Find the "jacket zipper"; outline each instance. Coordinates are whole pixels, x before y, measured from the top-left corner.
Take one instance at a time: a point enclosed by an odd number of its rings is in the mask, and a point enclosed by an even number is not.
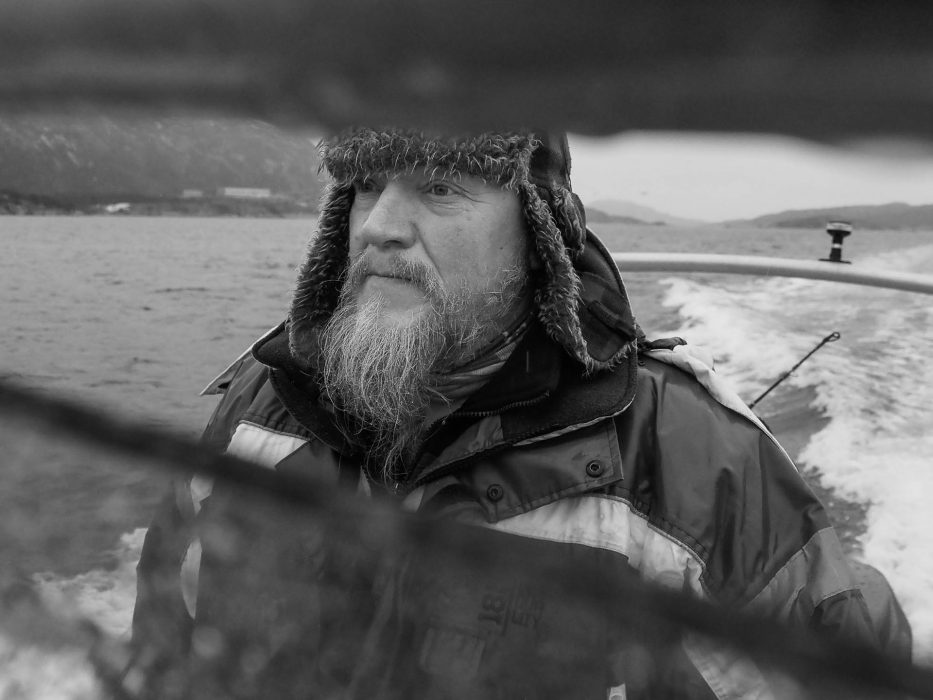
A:
[[[516,401],[494,410],[480,411],[456,412],[438,421],[442,423],[448,418],[455,417],[472,417],[481,418],[499,414],[508,410],[530,406],[539,403],[549,397],[550,391],[546,391],[536,398],[519,401]],[[438,422],[437,420],[432,427],[436,426]]]
[[[546,391],[535,398],[512,402],[497,409],[492,409],[484,411],[468,411],[464,412],[458,411],[437,420],[430,426],[426,434],[432,434],[439,426],[443,426],[450,418],[483,418],[500,414],[508,410],[530,406],[541,402],[549,397],[550,392]],[[393,493],[397,496],[404,496],[420,486],[425,481],[420,478],[410,483],[397,482],[393,483]],[[423,445],[412,462],[417,463],[423,452]]]

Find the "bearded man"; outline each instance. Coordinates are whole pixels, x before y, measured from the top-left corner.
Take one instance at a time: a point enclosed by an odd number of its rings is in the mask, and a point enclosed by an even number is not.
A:
[[[585,226],[584,208],[570,187],[570,160],[565,137],[524,131],[452,137],[399,129],[355,129],[322,143],[323,165],[332,178],[287,319],[216,380],[210,390],[224,395],[205,436],[217,448],[271,467],[326,478],[433,518],[458,520],[533,540],[542,549],[568,558],[600,556],[614,576],[627,574],[722,604],[870,643],[878,643],[872,619],[822,508],[801,480],[792,462],[760,422],[682,340],[648,342],[635,322],[619,273],[606,249]],[[190,526],[224,501],[196,478],[170,498],[148,533],[141,561],[134,634],[138,648],[188,650],[203,657],[219,647],[198,631],[225,629],[235,617],[241,629],[277,628],[282,634],[247,659],[266,670],[263,682],[231,681],[226,693],[268,694],[288,657],[300,691],[314,696],[361,697],[362,650],[400,643],[384,627],[399,610],[398,589],[366,579],[359,589],[373,603],[349,603],[336,612],[309,592],[332,568],[353,569],[346,551],[321,555],[329,536],[321,535],[293,557],[305,578],[286,593],[270,587],[250,602],[225,603],[224,546],[195,543]],[[407,679],[398,680],[398,649],[391,654],[395,676],[365,690],[379,697],[637,697],[667,693],[682,697],[761,697],[770,691],[764,674],[745,658],[695,639],[686,639],[649,673],[614,648],[599,649],[597,669],[580,681],[539,662],[529,677],[507,659],[548,658],[541,648],[566,650],[541,621],[552,609],[528,596],[518,617],[510,597],[511,632],[501,626],[499,599],[481,591],[484,572],[471,572],[470,579],[437,584],[418,603]],[[328,649],[326,640],[336,627],[353,627],[352,606],[363,606],[368,621],[352,643]],[[478,594],[481,613],[471,617],[457,606]],[[904,623],[893,601],[873,615]],[[907,625],[889,625],[887,630],[909,649]],[[261,569],[268,553],[258,547],[245,563]],[[273,599],[272,612],[251,614],[257,600]]]

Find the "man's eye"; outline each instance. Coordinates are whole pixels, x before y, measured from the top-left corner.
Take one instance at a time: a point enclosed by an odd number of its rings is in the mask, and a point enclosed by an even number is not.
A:
[[[428,193],[435,196],[444,197],[449,196],[455,192],[452,186],[445,182],[436,182],[430,184],[428,187]]]

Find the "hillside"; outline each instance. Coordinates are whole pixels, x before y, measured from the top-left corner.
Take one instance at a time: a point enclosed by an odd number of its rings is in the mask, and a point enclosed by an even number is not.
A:
[[[239,213],[250,210],[275,214],[316,210],[320,191],[315,144],[310,138],[277,130],[263,122],[197,118],[168,118],[16,115],[0,117],[0,212],[25,213],[32,211],[93,211],[108,203],[129,202],[148,213],[159,213],[160,208],[179,213]],[[248,188],[260,192],[256,198],[217,196],[220,188]]]
[[[620,223],[643,226],[648,225],[658,225],[660,226],[667,225],[660,221],[647,221],[630,216],[609,214],[599,209],[585,205],[586,217],[587,223]]]
[[[591,209],[609,217],[609,221],[686,226],[697,225],[705,222],[674,216],[649,207],[622,200],[603,199],[585,203],[588,217]],[[599,221],[603,219],[593,219]]]
[[[850,222],[857,228],[876,230],[933,230],[933,205],[910,205],[902,203],[892,203],[879,205],[842,206],[817,209],[793,210],[762,216],[749,220],[725,222],[729,225],[736,225],[775,228],[823,228],[828,221],[841,220]]]

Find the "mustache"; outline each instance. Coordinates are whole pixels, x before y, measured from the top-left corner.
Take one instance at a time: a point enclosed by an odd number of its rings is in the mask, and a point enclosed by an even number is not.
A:
[[[442,294],[443,287],[441,281],[433,270],[425,264],[418,261],[408,260],[397,254],[393,254],[387,257],[374,255],[363,252],[350,262],[347,269],[343,290],[345,295],[355,290],[370,276],[380,276],[403,280],[415,285],[430,298],[436,298]]]

